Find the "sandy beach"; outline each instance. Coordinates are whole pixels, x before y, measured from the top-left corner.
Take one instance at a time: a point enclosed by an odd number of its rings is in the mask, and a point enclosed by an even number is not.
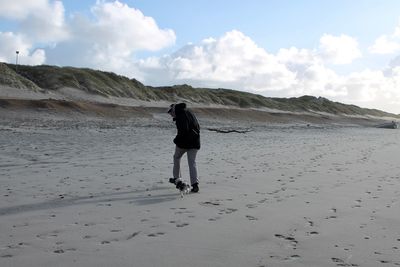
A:
[[[24,0],[10,1],[0,0],[0,267],[400,267],[400,0],[372,1],[232,1]]]
[[[400,136],[398,131],[368,127],[321,124],[275,123],[238,123],[201,119],[202,131],[202,148],[197,156],[200,181],[200,193],[182,197],[168,181],[172,171],[173,138],[176,130],[167,114],[157,113],[152,118],[136,117],[121,119],[82,118],[73,116],[67,118],[48,114],[23,119],[14,112],[3,112],[0,122],[0,180],[0,266],[256,266],[400,266],[400,231],[399,199],[400,162],[399,157]],[[213,127],[251,130],[245,133],[222,133],[206,130]],[[185,158],[182,162],[182,177],[189,179]]]

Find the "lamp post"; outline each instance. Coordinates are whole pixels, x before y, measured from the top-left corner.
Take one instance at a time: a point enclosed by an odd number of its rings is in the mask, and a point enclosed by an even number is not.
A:
[[[18,63],[18,58],[19,52],[17,49],[16,54],[16,71],[17,73]]]

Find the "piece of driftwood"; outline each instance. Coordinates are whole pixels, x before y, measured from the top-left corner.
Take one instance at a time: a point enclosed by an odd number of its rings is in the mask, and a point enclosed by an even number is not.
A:
[[[207,128],[207,130],[212,131],[214,131],[220,133],[246,133],[251,131],[251,129],[240,130],[232,129],[225,129],[211,128]]]
[[[391,122],[382,124],[377,126],[377,128],[395,129],[398,129],[399,127],[398,123],[394,121]]]

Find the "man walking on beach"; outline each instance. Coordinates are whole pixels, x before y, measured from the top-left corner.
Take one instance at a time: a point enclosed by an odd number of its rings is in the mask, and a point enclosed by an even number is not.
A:
[[[177,134],[173,141],[176,144],[174,156],[173,174],[173,178],[170,178],[170,182],[175,184],[178,189],[182,191],[187,185],[181,180],[180,173],[180,162],[183,155],[187,153],[190,176],[191,192],[195,193],[199,192],[199,183],[196,165],[196,157],[197,153],[200,148],[200,127],[196,117],[190,110],[186,109],[186,103],[180,103],[178,104],[172,104],[169,109],[168,112],[172,117],[176,124],[177,130]]]

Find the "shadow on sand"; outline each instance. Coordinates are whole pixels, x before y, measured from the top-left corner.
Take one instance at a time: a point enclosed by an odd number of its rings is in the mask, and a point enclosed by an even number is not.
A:
[[[25,204],[7,207],[0,208],[0,216],[12,215],[27,212],[59,208],[77,205],[91,204],[102,203],[109,204],[113,202],[126,201],[130,204],[135,204],[140,206],[145,205],[157,204],[163,202],[172,201],[180,198],[180,194],[177,192],[165,194],[155,194],[157,191],[171,189],[171,187],[154,187],[154,188],[143,190],[136,190],[125,192],[119,192],[96,194],[88,196],[84,196],[59,199],[55,199],[38,203],[30,204]]]

